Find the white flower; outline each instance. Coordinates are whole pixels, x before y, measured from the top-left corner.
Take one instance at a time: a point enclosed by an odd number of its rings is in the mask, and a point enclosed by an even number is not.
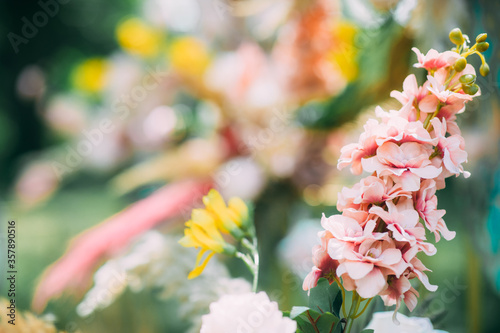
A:
[[[390,333],[394,332],[403,333],[448,333],[440,330],[434,330],[431,322],[428,318],[412,317],[408,317],[402,314],[398,313],[397,318],[400,323],[399,325],[395,324],[393,320],[393,314],[392,310],[387,312],[378,312],[374,313],[372,319],[366,329],[374,329],[374,333]]]
[[[294,333],[297,328],[297,323],[289,318],[284,317],[276,302],[271,302],[265,292],[256,293],[248,293],[236,295],[226,295],[210,305],[210,313],[202,317],[202,327],[200,333],[273,333],[277,332],[284,333]]]

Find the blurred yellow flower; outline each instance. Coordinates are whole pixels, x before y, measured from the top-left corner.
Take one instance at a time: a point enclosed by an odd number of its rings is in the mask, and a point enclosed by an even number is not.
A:
[[[230,233],[234,236],[238,238],[242,237],[241,229],[245,229],[248,218],[248,209],[245,203],[239,198],[234,198],[230,199],[227,207],[220,193],[213,189],[207,195],[203,197],[203,202],[205,205],[207,211],[215,216],[217,225],[220,230],[226,233]]]
[[[82,91],[91,93],[95,93],[101,91],[107,83],[107,76],[109,65],[107,61],[103,59],[99,58],[91,58],[84,61],[77,66],[73,71],[72,76],[72,80],[74,87]]]
[[[225,242],[216,225],[215,220],[212,215],[203,209],[194,209],[192,212],[192,219],[186,222],[186,227],[184,231],[184,237],[179,242],[182,246],[189,247],[201,248],[196,261],[195,268],[189,275],[188,278],[191,279],[196,277],[201,274],[210,259],[214,253],[231,252],[231,246]],[[209,252],[204,261],[200,264],[201,259],[206,252]]]
[[[350,22],[342,21],[335,25],[333,29],[333,37],[335,41],[335,46],[334,48],[327,57],[329,61],[336,65],[338,69],[346,79],[346,80],[350,82],[357,78],[358,74],[358,68],[357,57],[358,51],[355,45],[355,38],[358,31],[358,27]]]
[[[172,67],[181,74],[193,77],[200,77],[204,74],[210,63],[211,59],[210,55],[204,43],[199,39],[192,37],[182,37],[173,41],[168,50],[168,56]]]
[[[143,57],[152,57],[158,54],[162,40],[162,33],[153,27],[150,26],[137,18],[130,18],[120,24],[117,28],[116,33],[117,41],[122,48],[128,52]]]
[[[239,198],[232,198],[227,207],[222,197],[216,190],[212,189],[207,195],[203,197],[203,201],[206,207],[205,209],[193,209],[191,215],[191,220],[187,221],[185,225],[184,236],[179,242],[182,246],[200,248],[194,270],[190,272],[188,278],[191,279],[200,275],[214,253],[225,253],[229,255],[234,255],[236,251],[234,247],[226,242],[222,236],[221,232],[225,233],[229,233],[239,239],[243,238],[245,228],[248,220],[248,209],[245,203]],[[208,251],[208,254],[202,262],[202,258]]]

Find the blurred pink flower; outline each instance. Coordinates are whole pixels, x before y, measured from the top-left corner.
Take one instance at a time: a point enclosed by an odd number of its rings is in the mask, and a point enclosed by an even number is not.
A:
[[[73,239],[69,248],[63,256],[46,270],[36,288],[32,303],[33,310],[40,312],[45,308],[49,300],[60,296],[66,291],[72,291],[78,293],[86,290],[89,286],[93,272],[100,260],[115,253],[123,248],[135,237],[168,219],[176,216],[187,210],[201,198],[208,190],[211,185],[203,181],[185,181],[169,184],[148,197],[134,204],[95,227],[82,233]]]

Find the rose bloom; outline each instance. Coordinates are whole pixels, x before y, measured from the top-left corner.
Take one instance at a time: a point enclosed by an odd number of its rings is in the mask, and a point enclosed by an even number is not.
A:
[[[202,316],[202,325],[200,333],[274,333],[278,332],[283,333],[294,333],[297,328],[296,322],[289,318],[284,317],[276,302],[271,302],[265,292],[256,293],[248,293],[236,295],[224,295],[216,302],[210,304],[210,314]]]

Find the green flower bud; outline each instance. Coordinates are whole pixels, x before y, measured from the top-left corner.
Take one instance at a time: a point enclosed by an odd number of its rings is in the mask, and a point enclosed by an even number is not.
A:
[[[487,76],[489,74],[490,70],[490,68],[488,64],[487,63],[483,63],[480,67],[480,74],[483,76]]]
[[[482,52],[486,51],[489,47],[489,43],[487,42],[482,42],[477,44],[476,49],[477,51]]]
[[[475,95],[478,91],[479,90],[479,86],[476,84],[471,84],[473,85],[468,85],[462,86],[463,91],[467,94],[471,95]]]
[[[479,34],[476,38],[476,42],[479,43],[484,42],[487,38],[487,34],[485,33],[481,33],[483,34]]]
[[[450,31],[449,37],[452,43],[453,43],[456,45],[462,45],[465,41],[462,33],[460,29],[458,28],[456,28]]]
[[[458,59],[457,60],[454,65],[454,67],[455,71],[460,72],[464,70],[467,64],[467,60],[463,57],[462,57]]]
[[[465,85],[470,85],[474,83],[476,79],[476,76],[472,74],[465,74],[460,77],[459,82]]]

